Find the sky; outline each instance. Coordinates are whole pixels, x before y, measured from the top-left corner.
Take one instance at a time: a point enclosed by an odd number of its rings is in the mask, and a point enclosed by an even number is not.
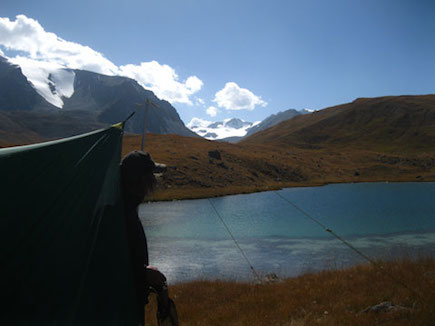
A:
[[[1,0],[0,5],[0,53],[26,66],[39,65],[84,69],[111,75],[120,75],[134,78],[143,86],[174,106],[186,125],[194,118],[212,121],[220,121],[234,117],[252,122],[264,119],[272,114],[292,108],[317,110],[352,101],[356,98],[411,94],[435,94],[435,0],[306,0],[302,1],[286,0],[155,0],[78,0],[72,1],[34,0]]]

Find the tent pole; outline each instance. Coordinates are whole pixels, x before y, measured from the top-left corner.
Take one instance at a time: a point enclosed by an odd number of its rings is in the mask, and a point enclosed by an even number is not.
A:
[[[141,151],[144,151],[145,142],[146,124],[146,116],[149,109],[149,105],[150,101],[147,97],[146,104],[146,105],[144,109],[144,123],[142,139],[141,147]]]

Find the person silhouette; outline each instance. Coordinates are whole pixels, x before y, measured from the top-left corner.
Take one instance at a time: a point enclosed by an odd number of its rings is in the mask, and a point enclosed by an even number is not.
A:
[[[149,153],[141,151],[133,151],[125,156],[121,163],[121,187],[124,204],[124,212],[126,221],[127,235],[133,274],[134,283],[137,301],[137,319],[140,325],[145,325],[145,304],[148,303],[148,296],[151,290],[157,294],[158,304],[157,318],[160,325],[178,325],[178,319],[176,313],[175,305],[169,297],[166,277],[155,267],[149,265],[148,249],[146,236],[141,222],[138,216],[138,207],[142,202],[145,196],[153,191],[157,181],[154,173],[160,173],[164,171],[165,166],[161,164],[156,164],[152,159]]]

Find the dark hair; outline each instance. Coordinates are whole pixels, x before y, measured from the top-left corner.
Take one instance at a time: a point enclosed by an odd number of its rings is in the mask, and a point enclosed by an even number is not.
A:
[[[145,195],[153,190],[156,180],[153,173],[156,168],[156,165],[149,154],[150,153],[139,151],[133,151],[124,157],[120,165],[121,177],[121,184],[124,197],[136,203],[140,203]]]
[[[149,153],[141,151],[133,151],[125,156],[121,163],[121,176],[126,179],[136,178],[145,174],[151,174],[155,170],[156,166]]]

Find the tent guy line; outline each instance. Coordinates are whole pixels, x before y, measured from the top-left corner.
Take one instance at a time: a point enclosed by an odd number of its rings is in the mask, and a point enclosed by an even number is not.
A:
[[[345,240],[329,228],[328,228],[317,219],[313,217],[305,211],[280,194],[279,193],[275,191],[274,193],[292,206],[305,216],[317,224],[323,229],[330,234],[343,243],[362,257],[366,260],[374,265],[378,264],[372,259],[363,253],[358,249]]]
[[[254,268],[252,264],[245,253],[240,246],[232,233],[228,226],[225,222],[222,217],[219,213],[216,208],[213,204],[211,199],[209,198],[208,200],[216,214],[217,215],[224,226],[237,247],[248,264],[255,278],[261,283],[262,281],[259,275]]]
[[[314,222],[327,232],[333,236],[351,249],[370,263],[375,267],[385,272],[383,265],[371,258],[366,255],[347,241],[334,232],[334,231],[327,227],[317,219],[312,216],[291,201],[280,194],[276,191],[274,191],[275,194],[293,207],[306,217]],[[392,275],[392,274],[387,272],[386,274],[396,283],[400,285],[416,295],[420,299],[422,304],[426,305],[427,304],[420,293]]]

